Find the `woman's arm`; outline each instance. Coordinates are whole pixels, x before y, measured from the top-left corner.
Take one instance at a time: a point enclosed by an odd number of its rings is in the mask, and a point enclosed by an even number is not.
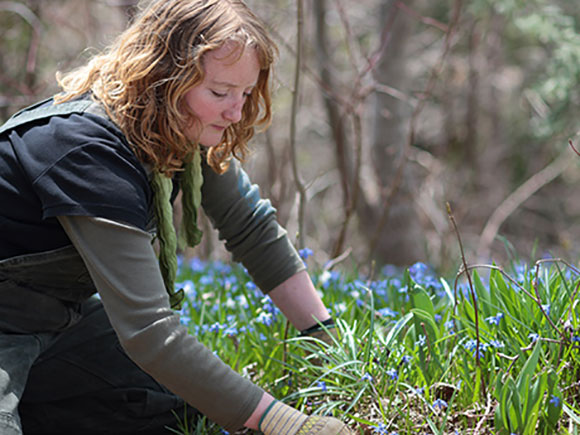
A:
[[[239,429],[255,411],[264,394],[263,390],[235,372],[191,335],[179,320],[179,315],[171,309],[149,234],[134,227],[105,219],[79,216],[60,216],[59,221],[83,259],[99,293],[108,316],[127,354],[145,371],[211,419],[231,431]]]
[[[232,254],[234,260],[243,264],[256,284],[264,293],[268,293],[305,268],[304,264],[289,239],[286,232],[276,221],[276,211],[268,201],[260,197],[258,186],[252,183],[237,161],[232,159],[230,167],[223,175],[217,175],[204,161],[203,168],[202,206],[213,225],[219,232],[220,239],[225,241],[225,246]]]
[[[301,271],[286,280],[275,288],[268,294],[276,305],[297,330],[304,330],[313,326],[330,318],[329,314],[321,299],[315,289],[310,277],[306,271]]]

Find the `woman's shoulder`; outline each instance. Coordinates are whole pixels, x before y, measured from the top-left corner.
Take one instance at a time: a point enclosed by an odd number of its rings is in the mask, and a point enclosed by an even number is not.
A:
[[[70,158],[80,153],[94,153],[107,155],[112,159],[124,159],[138,164],[137,158],[133,152],[121,130],[103,112],[99,114],[98,109],[93,108],[88,110],[79,112],[59,112],[46,117],[39,117],[16,127],[10,136],[15,152],[23,157],[23,160],[32,160],[49,166],[65,158]]]

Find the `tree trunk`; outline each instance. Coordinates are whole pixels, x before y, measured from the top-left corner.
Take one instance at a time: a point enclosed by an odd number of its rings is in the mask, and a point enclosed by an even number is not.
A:
[[[419,218],[414,207],[414,179],[411,166],[406,164],[401,182],[390,206],[387,223],[379,234],[376,233],[376,224],[386,205],[381,201],[359,214],[359,221],[363,232],[367,235],[369,242],[376,240],[375,257],[378,261],[399,265],[407,265],[424,259],[423,236]],[[374,166],[375,178],[385,193],[391,187],[398,162],[398,155],[408,139],[411,108],[408,103],[380,93],[375,96],[374,111],[374,123],[371,142],[371,154]],[[397,13],[390,30],[387,43],[383,44],[383,53],[375,71],[375,78],[378,83],[386,84],[405,93],[409,91],[408,70],[405,66],[407,59],[407,43],[412,31],[414,20],[406,14],[396,11],[396,1],[385,2],[380,11],[380,27],[389,22],[390,14]]]

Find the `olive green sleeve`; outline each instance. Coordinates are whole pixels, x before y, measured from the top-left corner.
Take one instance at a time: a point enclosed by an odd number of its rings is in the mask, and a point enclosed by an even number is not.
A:
[[[263,390],[231,369],[187,331],[186,327],[180,323],[179,315],[171,309],[149,234],[134,227],[104,219],[91,217],[59,217],[59,221],[83,259],[98,291],[106,311],[123,347],[131,359],[154,378],[212,420],[231,432],[241,428],[254,410],[263,394]]]
[[[220,240],[225,240],[225,246],[232,254],[234,260],[243,264],[256,284],[263,292],[267,293],[295,274],[305,269],[305,265],[287,236],[287,232],[276,221],[276,211],[269,200],[261,199],[257,185],[251,183],[247,175],[236,160],[232,160],[228,171],[221,175],[216,174],[204,161],[203,168],[202,207],[219,233]]]

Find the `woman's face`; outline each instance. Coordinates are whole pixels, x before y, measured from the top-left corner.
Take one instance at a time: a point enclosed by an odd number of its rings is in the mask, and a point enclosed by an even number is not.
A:
[[[203,81],[185,93],[185,102],[198,121],[188,128],[186,135],[190,140],[199,142],[202,146],[211,147],[219,144],[227,127],[240,121],[242,116],[242,109],[248,97],[258,80],[260,69],[257,53],[254,48],[246,48],[240,57],[239,52],[240,48],[234,44],[226,44],[220,48],[205,54],[202,60],[205,76]]]

